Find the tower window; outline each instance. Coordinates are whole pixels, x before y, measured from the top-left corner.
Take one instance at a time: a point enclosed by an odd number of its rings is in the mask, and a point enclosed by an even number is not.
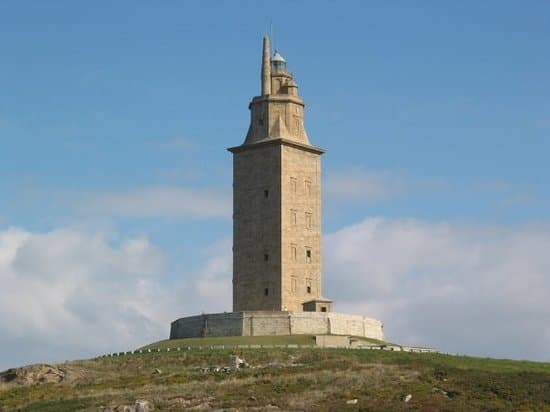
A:
[[[321,312],[327,312],[327,308],[324,306],[321,307]]]
[[[311,263],[312,258],[312,254],[311,249],[306,249],[306,261],[307,263]]]
[[[307,229],[311,229],[312,227],[312,214],[307,212],[305,213],[306,227]]]
[[[264,291],[264,295],[267,296],[269,295],[269,291],[268,288],[265,288]]]
[[[263,126],[264,122],[263,118],[259,118],[258,120],[258,124],[261,126]]]
[[[294,277],[292,277],[291,280],[291,290],[292,292],[296,292],[297,288],[297,279]]]
[[[305,191],[307,196],[311,196],[311,190],[312,186],[311,181],[306,180],[305,183]]]
[[[264,197],[267,198],[269,197],[269,190],[264,190]]]
[[[295,226],[296,224],[297,226],[297,211],[295,210],[291,210],[291,224]]]
[[[307,279],[306,282],[306,290],[308,294],[311,294],[312,290],[311,284],[311,280]]]
[[[266,252],[264,255],[264,261],[268,261],[269,260],[269,256]]]
[[[298,260],[297,259],[297,245],[293,244],[291,246],[291,259],[294,261]]]
[[[291,191],[292,193],[296,193],[297,191],[297,179],[293,177],[291,177],[290,180]]]

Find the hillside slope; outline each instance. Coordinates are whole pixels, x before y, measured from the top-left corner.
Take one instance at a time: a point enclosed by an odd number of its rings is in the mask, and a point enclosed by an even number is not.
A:
[[[335,410],[419,410],[430,411],[473,410],[550,410],[550,364],[429,354],[398,353],[368,350],[322,349],[272,349],[222,350],[192,350],[178,352],[137,354],[69,362],[57,365],[36,365],[7,371],[0,374],[0,410],[57,411],[88,410],[92,411],[153,410]],[[238,355],[249,363],[247,368],[218,370],[234,363],[234,355]]]

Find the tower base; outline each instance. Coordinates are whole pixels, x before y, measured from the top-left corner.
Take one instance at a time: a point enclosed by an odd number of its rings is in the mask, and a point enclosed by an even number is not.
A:
[[[170,339],[197,337],[232,336],[296,335],[303,334],[326,335],[349,335],[384,340],[383,325],[379,320],[358,315],[345,314],[329,312],[246,311],[244,312],[230,312],[211,314],[205,314],[181,318],[171,322]]]

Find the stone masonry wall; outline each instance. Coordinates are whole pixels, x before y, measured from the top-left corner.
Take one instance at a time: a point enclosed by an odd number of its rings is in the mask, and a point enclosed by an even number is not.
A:
[[[243,336],[285,335],[289,334],[289,321],[290,323],[288,312],[245,312],[243,315]]]
[[[281,178],[282,202],[281,206],[282,256],[282,309],[295,312],[303,310],[302,303],[322,296],[321,271],[322,256],[321,245],[321,167],[319,154],[283,144],[281,156]]]
[[[207,315],[203,316],[206,320],[205,328],[206,332],[206,336],[239,336],[242,332],[242,324],[243,326],[242,316],[237,312],[230,313],[224,313]]]
[[[360,336],[382,340],[384,339],[382,322],[376,319],[361,316],[336,313],[306,312],[283,312],[250,311],[199,315],[181,318],[171,323],[170,339],[191,337],[214,336],[253,336],[276,335],[318,334],[326,334]]]
[[[170,339],[173,339],[183,337],[200,337],[204,336],[203,330],[204,322],[204,315],[199,315],[197,316],[192,316],[179,319],[171,323]]]
[[[237,312],[249,310],[281,310],[281,250],[280,177],[281,147],[277,145],[264,145],[234,154],[234,168],[233,263],[233,310]]]

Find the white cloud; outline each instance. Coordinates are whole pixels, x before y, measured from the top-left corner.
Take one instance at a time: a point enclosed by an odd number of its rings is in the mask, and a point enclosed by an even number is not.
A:
[[[201,305],[201,311],[208,312],[214,312],[231,311],[232,303],[232,238],[225,238],[209,248],[208,252],[209,258],[196,277],[196,289],[200,297],[200,301],[195,301],[193,306]]]
[[[550,254],[550,225],[500,226],[442,224],[402,219],[367,219],[361,223],[347,227],[326,237],[325,244],[326,294],[336,301],[337,310],[364,314],[380,318],[384,321],[387,338],[404,343],[435,346],[442,350],[482,355],[550,360],[548,349],[550,345]]]
[[[334,299],[337,311],[376,316],[384,321],[387,338],[402,343],[437,346],[440,350],[481,355],[549,360],[550,334],[550,275],[550,225],[494,226],[435,223],[403,219],[367,219],[325,237],[325,295]],[[170,322],[183,315],[231,310],[231,239],[222,239],[206,251],[201,269],[190,273],[182,273],[177,284],[169,284],[163,279],[165,255],[142,236],[113,243],[107,234],[65,229],[36,233],[18,229],[0,230],[0,362],[0,369],[31,362],[69,359],[133,348],[168,336]]]
[[[199,272],[183,275],[179,284],[169,285],[163,279],[165,258],[161,250],[142,237],[126,239],[114,245],[104,233],[88,233],[72,229],[61,229],[43,233],[34,233],[18,229],[0,231],[0,339],[0,369],[32,362],[56,361],[129,349],[168,337],[170,322],[184,314],[196,314],[202,309],[230,310],[231,261],[230,254],[231,249],[227,240],[213,246],[203,268]]]
[[[91,195],[86,198],[81,207],[84,211],[104,213],[130,217],[177,217],[206,218],[217,217],[226,218],[231,216],[231,196],[224,190],[218,191],[212,188],[199,189],[174,186],[152,186],[121,192],[114,192]]]
[[[195,315],[201,313],[217,313],[232,310],[232,237],[226,237],[215,242],[201,254],[202,263],[199,269],[195,271],[182,273],[180,281],[176,286],[181,303],[172,320],[181,317]]]
[[[159,287],[159,279],[163,271],[163,256],[161,251],[142,238],[129,239],[116,246],[111,246],[102,234],[91,235],[71,230],[57,230],[47,233],[32,233],[14,228],[0,232],[0,330],[0,342],[3,349],[0,359],[0,366],[22,362],[68,358],[72,356],[93,355],[112,348],[126,348],[128,344],[145,342],[168,332],[166,322],[174,307],[167,292]]]

